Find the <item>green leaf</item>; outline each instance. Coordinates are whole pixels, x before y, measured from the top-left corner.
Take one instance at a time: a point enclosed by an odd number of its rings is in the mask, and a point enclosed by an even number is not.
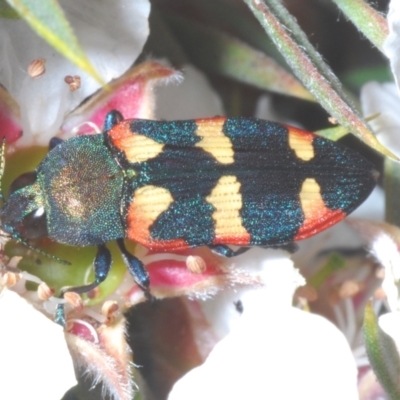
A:
[[[384,82],[388,82],[393,80],[393,76],[387,63],[376,65],[359,67],[354,69],[349,70],[341,76],[341,80],[344,84],[355,92],[359,92],[362,86],[367,83],[371,81]]]
[[[180,39],[180,43],[192,61],[201,67],[215,73],[220,74],[262,89],[311,101],[315,101],[313,97],[295,77],[283,68],[273,59],[235,38],[229,36],[215,29],[211,29],[180,17],[170,15],[166,15],[170,23],[173,33]]]
[[[315,274],[308,279],[308,283],[314,288],[319,289],[323,284],[327,282],[332,275],[339,270],[343,269],[346,265],[346,261],[342,256],[337,253],[333,252],[329,256],[326,262],[322,268],[318,270]]]
[[[8,4],[14,8],[18,13],[31,27],[35,32],[65,57],[91,76],[100,83],[104,83],[101,77],[89,61],[75,36],[71,27],[57,1],[55,0],[7,0]]]
[[[388,24],[385,18],[364,1],[362,0],[333,0],[340,9],[347,17],[378,49],[382,51],[383,44],[389,32]]]
[[[385,159],[384,164],[384,180],[385,202],[385,221],[397,226],[400,226],[400,209],[399,205],[400,191],[400,164],[397,162],[390,159]]]
[[[0,0],[0,17],[10,19],[19,19],[20,17],[18,13],[8,4],[6,0]]]
[[[185,0],[185,4],[190,4],[196,11],[195,16],[191,15],[192,18],[195,17],[197,21],[199,16],[201,21],[206,21],[206,25],[210,27],[219,28],[222,26],[224,32],[229,32],[231,36],[237,37],[238,39],[242,40],[250,46],[260,50],[273,58],[282,66],[287,67],[285,60],[281,56],[279,52],[270,40],[265,40],[265,35],[262,29],[254,18],[249,14],[243,12],[242,4],[227,0],[207,1],[189,0]],[[164,5],[164,10],[167,8]]]
[[[297,24],[293,17],[284,8],[281,2],[274,0],[265,0],[268,4],[261,0],[244,0],[281,52],[296,75],[303,84],[325,109],[331,115],[344,127],[354,134],[371,147],[385,155],[397,160],[396,156],[381,144],[375,137],[355,107],[345,94],[338,80],[319,54],[308,41],[304,33]]]
[[[336,141],[343,137],[349,133],[348,129],[342,126],[333,126],[335,127],[328,128],[314,132],[318,135],[331,140]]]
[[[400,399],[400,383],[399,379],[400,373],[400,360],[398,351],[392,338],[381,329],[379,325],[371,304],[370,302],[366,307],[364,315],[364,323],[363,328],[365,344],[369,360],[375,374],[381,385],[389,396],[390,399],[396,400]]]

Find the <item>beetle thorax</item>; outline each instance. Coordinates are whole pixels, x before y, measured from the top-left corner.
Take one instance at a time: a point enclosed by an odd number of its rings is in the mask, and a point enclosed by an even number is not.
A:
[[[47,216],[49,237],[59,242],[72,245],[83,246],[101,244],[124,236],[124,232],[120,214],[122,192],[124,183],[122,170],[112,157],[104,143],[101,135],[88,135],[75,138],[60,144],[51,151],[38,168],[38,177],[45,199],[45,207]]]

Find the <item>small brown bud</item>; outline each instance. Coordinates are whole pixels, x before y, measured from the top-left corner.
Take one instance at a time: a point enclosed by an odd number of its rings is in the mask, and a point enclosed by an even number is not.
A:
[[[42,282],[38,287],[37,291],[39,299],[44,301],[49,299],[50,297],[54,295],[54,289],[52,289],[44,282]]]
[[[204,259],[199,256],[188,256],[186,260],[186,265],[189,271],[196,274],[200,274],[204,272],[205,271],[207,267],[205,262]]]
[[[46,71],[45,66],[46,61],[44,58],[40,58],[32,61],[31,62],[28,66],[27,71],[29,75],[33,78],[37,78],[43,75]]]
[[[74,308],[82,308],[83,304],[82,298],[81,297],[78,293],[72,292],[67,292],[64,294],[64,298],[68,304],[69,303]]]
[[[101,311],[102,315],[103,315],[109,319],[113,318],[114,314],[118,311],[119,307],[117,302],[115,301],[109,300],[105,302],[104,303]]]
[[[20,273],[16,273],[7,271],[1,276],[0,281],[0,286],[12,287],[13,286],[20,280],[22,276]]]
[[[81,86],[81,77],[77,75],[73,76],[68,75],[66,76],[65,76],[64,80],[69,86],[70,91],[72,92],[80,88]]]
[[[348,280],[344,282],[343,282],[339,289],[338,293],[340,298],[349,298],[354,296],[358,294],[363,288],[363,284],[354,280]]]
[[[309,285],[303,285],[305,286],[298,287],[295,293],[296,298],[303,298],[309,302],[312,302],[318,299],[318,293],[317,291],[313,286]]]

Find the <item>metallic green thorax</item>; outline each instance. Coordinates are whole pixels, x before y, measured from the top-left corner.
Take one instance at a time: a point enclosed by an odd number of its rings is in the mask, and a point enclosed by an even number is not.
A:
[[[44,206],[47,222],[48,236],[55,241],[71,245],[87,246],[105,243],[125,236],[121,214],[121,198],[123,190],[124,178],[123,172],[110,153],[104,142],[103,134],[82,136],[71,139],[56,146],[42,162],[37,169],[37,182],[39,183],[44,200]]]

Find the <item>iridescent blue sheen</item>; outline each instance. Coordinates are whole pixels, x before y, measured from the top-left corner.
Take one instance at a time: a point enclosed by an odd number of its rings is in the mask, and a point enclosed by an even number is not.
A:
[[[206,202],[205,198],[198,194],[194,194],[183,198],[178,198],[156,221],[152,226],[151,230],[153,238],[157,240],[172,240],[178,238],[184,239],[189,246],[196,246],[200,243],[208,243],[214,236],[214,222],[212,218],[212,214],[214,210],[212,205]]]
[[[180,121],[157,121],[136,119],[130,125],[131,131],[140,134],[144,135],[160,143],[167,143],[172,146],[177,146],[182,147],[191,146],[200,141],[201,139],[194,135],[197,129],[197,125],[194,120]]]

